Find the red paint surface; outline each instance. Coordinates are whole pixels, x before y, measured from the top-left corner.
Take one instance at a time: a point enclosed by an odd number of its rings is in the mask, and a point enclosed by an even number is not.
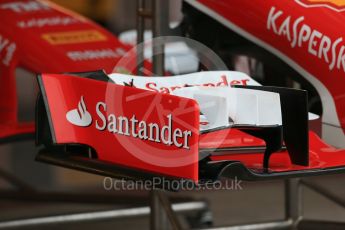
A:
[[[53,74],[45,74],[41,77],[46,96],[46,101],[49,105],[49,111],[54,130],[55,144],[72,143],[85,144],[92,147],[96,150],[99,160],[166,175],[198,180],[198,155],[199,123],[199,110],[198,106],[194,100],[128,87],[121,86],[114,84],[72,76]],[[135,115],[138,120],[143,120],[147,123],[157,123],[162,127],[167,124],[167,115],[172,113],[173,121],[173,129],[179,128],[182,130],[192,130],[192,135],[189,139],[189,149],[176,147],[175,145],[165,145],[161,143],[138,139],[131,136],[120,135],[111,133],[106,130],[102,131],[95,128],[97,117],[95,105],[99,102],[105,102],[107,105],[107,113],[130,118]],[[93,118],[91,125],[87,127],[81,127],[74,125],[67,121],[66,117],[66,113],[71,110],[77,108],[80,99],[83,95],[87,109]],[[151,111],[150,106],[154,107]]]

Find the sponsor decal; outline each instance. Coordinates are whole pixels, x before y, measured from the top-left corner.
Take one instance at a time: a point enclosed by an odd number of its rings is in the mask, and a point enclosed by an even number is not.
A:
[[[167,125],[160,126],[158,123],[148,123],[144,120],[137,120],[135,113],[131,117],[121,116],[107,112],[107,105],[103,102],[97,102],[95,109],[97,116],[95,119],[94,126],[98,131],[105,131],[117,135],[123,135],[158,143],[170,146],[173,145],[179,148],[190,149],[189,140],[192,135],[192,130],[182,130],[179,128],[172,128],[175,126],[172,114],[167,114]],[[90,126],[92,123],[92,119],[91,115],[88,111],[83,96],[80,97],[77,108],[71,110],[66,113],[66,119],[72,124],[77,126],[86,127]]]
[[[134,76],[117,73],[110,74],[109,77],[117,84],[121,85],[134,87],[138,88],[162,93],[167,94],[173,94],[177,92],[176,90],[181,89],[187,87],[194,87],[198,86],[209,87],[230,87],[236,85],[261,85],[245,74],[243,73],[232,71],[208,71],[206,72],[201,72],[189,74],[170,77],[146,77]],[[201,112],[200,117],[200,129],[209,129],[209,122],[207,118]]]
[[[71,60],[76,61],[83,61],[88,60],[101,59],[118,58],[124,55],[127,52],[123,49],[121,48],[109,49],[111,48],[107,48],[105,49],[90,50],[74,51],[70,51],[66,54]]]
[[[84,97],[82,95],[81,98],[76,109],[70,110],[66,115],[66,119],[71,123],[78,126],[85,127],[89,126],[92,122],[92,118],[90,113],[87,110],[86,105],[84,101]]]
[[[5,65],[5,66],[9,66],[12,60],[14,52],[15,52],[16,48],[16,44],[8,39],[4,37],[0,34],[0,57],[1,63]]]
[[[214,87],[229,86],[227,87],[234,85],[247,85],[248,81],[251,81],[248,79],[234,80],[228,81],[226,76],[225,75],[221,75],[219,79],[219,82],[213,82],[197,84],[188,84],[188,83],[180,85],[177,85],[169,87],[157,87],[157,83],[153,82],[149,82],[145,85],[146,89],[158,92],[165,93],[170,93],[175,90],[178,89],[188,87],[199,86]],[[135,86],[133,81],[130,85]]]
[[[51,44],[53,45],[70,44],[82,43],[93,42],[103,41],[107,40],[107,37],[103,35],[103,34],[96,30],[85,30],[81,31],[73,31],[63,32],[47,33],[42,35],[42,38],[47,41]]]
[[[50,10],[50,8],[47,3],[43,2],[34,1],[22,2],[17,1],[19,2],[12,2],[0,4],[0,9],[9,10],[16,13],[28,13],[32,12],[41,11]]]
[[[109,77],[117,84],[127,86],[135,87],[148,90],[157,92],[170,94],[177,89],[188,87],[198,86],[213,87],[230,87],[236,85],[259,85],[257,82],[245,74],[237,72],[225,71],[212,71],[210,72],[202,72],[171,77],[141,77],[122,74],[116,73],[110,74]]]
[[[297,3],[307,8],[322,7],[328,8],[334,10],[338,12],[344,11],[345,9],[345,1],[343,0],[295,0]]]
[[[305,17],[301,16],[297,18],[293,18],[289,15],[284,14],[283,10],[279,10],[272,6],[268,14],[267,21],[267,29],[277,35],[283,37],[290,42],[291,48],[303,47],[307,48],[308,53],[313,56],[324,61],[324,63],[328,65],[330,70],[338,69],[345,72],[345,46],[343,41],[343,37],[339,37],[335,39],[331,39],[327,34],[325,34],[318,30],[313,28],[305,22]]]
[[[58,17],[42,18],[34,18],[27,20],[23,20],[18,22],[17,25],[20,28],[39,28],[51,26],[65,26],[73,24],[80,23],[80,21],[75,18],[67,16],[63,17],[62,17],[56,16]]]

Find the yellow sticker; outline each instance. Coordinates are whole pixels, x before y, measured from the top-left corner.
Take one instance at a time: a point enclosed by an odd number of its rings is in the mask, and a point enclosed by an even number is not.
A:
[[[345,10],[345,0],[295,0],[299,3],[305,7],[324,7],[332,9],[339,12]]]
[[[313,4],[317,3],[322,4],[330,4],[334,6],[340,7],[345,6],[345,1],[343,0],[306,0],[306,2],[309,2]]]
[[[107,39],[107,37],[103,35],[103,34],[96,30],[84,30],[80,31],[75,31],[61,32],[47,33],[42,35],[42,38],[47,41],[52,45],[71,44],[93,42],[108,40]]]

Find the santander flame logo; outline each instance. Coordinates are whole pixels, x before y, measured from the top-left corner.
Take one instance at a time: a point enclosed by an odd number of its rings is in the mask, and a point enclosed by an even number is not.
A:
[[[89,126],[92,122],[92,118],[90,113],[87,110],[83,96],[81,96],[80,100],[76,109],[71,110],[67,112],[66,117],[67,120],[71,123],[77,126],[85,127]]]

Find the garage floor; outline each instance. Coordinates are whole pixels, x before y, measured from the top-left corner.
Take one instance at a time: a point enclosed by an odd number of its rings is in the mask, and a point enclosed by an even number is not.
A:
[[[168,193],[174,197],[191,197],[195,199],[206,199],[209,203],[213,216],[214,226],[221,226],[245,223],[260,222],[284,218],[284,181],[271,181],[269,182],[242,182],[242,190],[232,190],[188,192]],[[5,169],[37,188],[49,191],[57,191],[81,193],[100,193],[105,196],[116,195],[114,191],[106,191],[103,187],[103,177],[43,164],[34,161],[36,150],[32,142],[11,144],[0,146],[0,169]],[[113,203],[107,200],[102,204],[47,202],[31,202],[15,200],[9,200],[1,196],[1,190],[10,188],[7,184],[0,180],[0,221],[61,214],[95,211],[100,210],[112,210],[122,208],[126,202],[121,198],[113,198]],[[311,219],[341,221],[345,222],[345,209],[311,190],[304,187],[303,192],[304,217]],[[68,224],[49,226],[49,230],[58,229],[81,229],[85,230],[98,229],[124,229],[128,230],[135,229],[149,229],[149,216],[132,218],[124,218],[108,221],[101,221],[73,224]],[[326,176],[316,177],[306,179],[314,182],[331,192],[336,196],[345,200],[345,175]],[[120,191],[120,194],[133,195],[142,197],[141,201],[148,202],[147,191],[135,192]],[[40,228],[34,227],[30,229],[46,229],[47,225]],[[129,201],[135,201],[132,197]]]
[[[215,191],[187,192],[173,193],[172,196],[189,196],[197,198],[206,198],[210,204],[214,219],[214,226],[220,226],[260,221],[265,221],[283,218],[284,214],[284,202],[283,185],[282,181],[275,181],[273,182],[259,182],[243,183],[243,190],[239,191]],[[43,216],[99,210],[108,210],[122,207],[118,205],[75,204],[57,203],[37,203],[1,200],[0,205],[1,209],[0,214],[1,221],[19,218],[25,218],[39,216]],[[345,221],[345,210],[341,207],[305,187],[303,190],[304,200],[303,204],[305,217],[312,219],[316,219],[340,221]],[[89,222],[82,224],[67,224],[50,226],[49,229],[121,229],[126,228],[127,230],[134,229],[149,229],[149,216],[144,217],[126,218],[108,221],[94,222]],[[336,176],[326,176],[309,179],[329,189],[336,195],[343,198],[345,197],[345,175],[338,175]],[[100,177],[99,188],[91,189],[97,191],[102,191],[102,182],[103,178]],[[40,229],[46,229],[46,225]],[[106,191],[107,195],[111,191]],[[30,229],[39,229],[36,227]]]

